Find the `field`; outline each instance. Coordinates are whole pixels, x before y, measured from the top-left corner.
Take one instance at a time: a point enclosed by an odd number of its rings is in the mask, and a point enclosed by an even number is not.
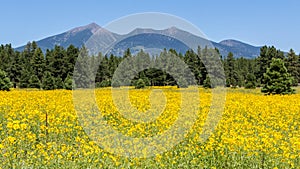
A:
[[[47,91],[37,91],[15,90],[8,92],[0,92],[0,168],[132,168],[278,168],[300,168],[300,94],[280,96],[281,95],[267,96],[262,95],[259,90],[228,89],[226,97],[225,108],[221,119],[213,132],[207,140],[203,140],[201,136],[207,115],[209,113],[212,95],[210,90],[199,88],[200,100],[192,97],[187,97],[181,100],[181,96],[188,93],[189,89],[180,89],[169,87],[163,87],[155,94],[151,96],[151,89],[129,90],[129,99],[134,109],[129,109],[120,101],[124,95],[118,93],[113,98],[110,88],[99,89],[95,90],[96,102],[102,114],[96,114],[97,110],[85,109],[91,112],[86,116],[75,111],[73,100],[72,91],[61,90]],[[111,128],[125,136],[133,138],[145,138],[160,135],[171,128],[180,116],[179,112],[185,115],[186,119],[193,116],[197,118],[188,132],[175,136],[177,140],[162,140],[156,145],[157,154],[151,154],[149,149],[144,150],[138,142],[131,142],[133,149],[126,157],[126,149],[120,145],[110,145],[111,138],[115,138],[113,134],[97,127],[97,120],[104,119]],[[197,109],[188,106],[180,110],[181,105],[185,102],[198,105]],[[152,106],[149,100],[152,96],[153,104],[166,106],[164,107]],[[89,126],[91,130],[84,130],[83,126]],[[154,115],[147,117],[147,110]],[[158,110],[165,110],[160,114],[155,114]],[[121,104],[118,109],[115,105],[116,102]],[[129,114],[123,114],[118,111],[125,111]],[[139,119],[139,112],[144,113]],[[152,116],[158,117],[151,120]],[[84,95],[81,99],[84,103]],[[104,134],[106,137],[98,137]],[[127,118],[138,120],[138,122]],[[99,143],[105,147],[98,146]]]

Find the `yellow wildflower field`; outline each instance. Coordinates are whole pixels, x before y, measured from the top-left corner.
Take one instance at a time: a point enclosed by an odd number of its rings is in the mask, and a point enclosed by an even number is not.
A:
[[[83,117],[75,111],[72,91],[61,90],[45,91],[36,91],[14,90],[10,92],[0,92],[0,168],[296,168],[300,166],[300,94],[264,96],[258,90],[232,89],[227,90],[225,106],[221,119],[213,132],[206,141],[201,136],[207,115],[209,113],[212,95],[210,90],[199,88],[200,99],[189,97],[185,98],[187,103],[196,103],[199,107],[180,110],[182,102],[181,96],[189,90],[170,87],[161,87],[156,96],[151,95],[152,88],[138,90],[130,89],[128,96],[132,109],[122,105],[122,94],[112,95],[111,88],[95,89],[97,108],[101,113],[90,111],[91,115],[81,122]],[[197,117],[188,131],[183,134],[179,142],[168,148],[162,144],[155,155],[142,157],[122,156],[122,145],[115,145],[118,152],[104,147],[110,143],[109,138],[115,138],[104,131],[102,132],[108,135],[100,138],[95,129],[88,130],[83,126],[92,126],[97,127],[97,120],[102,119],[109,126],[120,134],[132,138],[146,138],[161,135],[172,128],[180,116],[179,110],[188,117],[193,116]],[[139,117],[139,113],[143,113],[143,117],[147,117],[147,113],[153,113],[146,121],[136,121],[132,119]],[[144,153],[136,141],[135,150]],[[164,105],[151,108],[151,101],[158,105]],[[120,105],[116,107],[116,102],[119,98]],[[173,139],[161,141],[171,142]],[[120,113],[125,111],[129,114]],[[81,123],[86,122],[90,124]]]

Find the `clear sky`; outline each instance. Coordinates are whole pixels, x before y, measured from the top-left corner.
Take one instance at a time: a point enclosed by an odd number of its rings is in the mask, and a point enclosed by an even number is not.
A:
[[[226,39],[234,39],[249,43],[256,46],[263,45],[272,45],[286,51],[292,48],[300,53],[300,1],[296,0],[276,1],[253,0],[249,1],[235,0],[220,1],[212,0],[207,1],[195,0],[147,0],[106,0],[89,0],[85,1],[79,0],[68,1],[58,0],[45,1],[39,0],[29,0],[25,1],[15,0],[6,1],[0,0],[0,14],[1,18],[0,33],[0,44],[10,43],[15,47],[22,45],[33,40],[37,40],[66,31],[73,28],[94,22],[101,26],[106,24],[111,21],[123,16],[135,13],[148,12],[162,12],[167,13],[181,17],[189,21],[198,27],[208,38],[217,42]]]

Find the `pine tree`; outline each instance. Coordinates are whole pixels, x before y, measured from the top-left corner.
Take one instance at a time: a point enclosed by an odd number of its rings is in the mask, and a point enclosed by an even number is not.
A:
[[[65,80],[64,83],[64,89],[68,90],[72,90],[73,82],[72,78],[68,73],[68,75]]]
[[[120,83],[118,78],[117,78],[113,80],[112,79],[111,86],[114,88],[119,88],[121,84]]]
[[[49,70],[54,77],[60,77],[58,76],[65,78],[67,75],[67,69],[69,68],[64,65],[66,56],[66,52],[63,47],[59,46],[56,45],[53,50],[49,53],[50,55],[45,57],[48,57],[48,64]]]
[[[37,48],[33,54],[32,59],[31,57],[30,63],[32,66],[33,72],[37,77],[41,82],[43,74],[44,73],[45,65],[45,61],[44,54],[42,52],[41,48]]]
[[[226,67],[227,82],[227,86],[236,87],[238,82],[237,79],[237,72],[235,70],[235,60],[233,56],[233,53],[231,52],[229,52],[227,57],[226,60],[226,64],[227,62],[225,69]]]
[[[145,83],[143,79],[138,79],[135,85],[136,90],[137,89],[140,89],[145,88],[146,84],[145,86]]]
[[[252,89],[256,88],[256,78],[254,74],[250,73],[248,73],[246,78],[246,82],[245,87],[247,89]]]
[[[54,78],[49,71],[46,71],[44,74],[43,78],[42,79],[42,88],[45,90],[51,90],[55,89],[55,80]]]
[[[184,59],[184,61],[188,66],[191,71],[194,75],[197,82],[197,84],[201,84],[202,78],[201,69],[203,64],[201,64],[201,59],[200,61],[201,54],[201,49],[202,48],[198,47],[198,55],[192,50],[188,50],[185,54]],[[198,56],[199,54],[200,56]]]
[[[54,87],[56,89],[63,89],[64,88],[64,84],[61,77],[57,77],[55,78],[54,79],[55,82]]]
[[[1,70],[0,71],[0,90],[5,91],[9,91],[12,86],[12,83],[11,83],[9,78],[7,77],[5,72]]]
[[[259,67],[256,73],[257,77],[257,78],[261,84],[265,84],[264,80],[263,82],[264,77],[264,73],[266,72],[268,67],[269,67],[271,63],[273,58],[282,59],[283,61],[284,57],[284,53],[282,51],[278,50],[273,46],[270,47],[264,46],[260,49],[260,55],[257,60],[258,60],[258,63]]]
[[[188,82],[186,81],[187,80],[182,77],[179,77],[177,84],[177,87],[180,88],[188,88]]]
[[[73,76],[74,67],[76,62],[76,60],[79,54],[79,49],[72,45],[71,45],[67,48],[66,52],[66,56],[64,58],[63,62],[65,71],[62,77],[63,81],[64,80],[66,79],[65,75],[69,76],[67,75]]]
[[[293,79],[289,73],[288,73],[287,69],[284,64],[284,62],[280,59],[273,59],[269,67],[264,75],[264,80],[265,84],[261,91],[264,93],[271,94],[290,94],[294,93],[294,91],[291,87],[292,85]]]
[[[23,64],[22,67],[20,78],[19,83],[19,87],[21,88],[25,88],[29,87],[30,82],[29,81],[31,77],[32,74],[34,74],[32,68]]]
[[[123,58],[126,59],[128,57],[132,57],[131,52],[129,48],[127,48],[127,49],[124,53]]]
[[[203,59],[202,55],[203,57],[202,51],[203,51],[200,46],[198,46],[197,53],[199,60],[200,64],[199,62],[199,70],[200,74],[195,78],[199,79],[198,83],[199,85],[203,85],[204,80],[206,79],[207,71],[204,64],[202,60]]]
[[[293,86],[297,86],[300,79],[300,72],[298,71],[299,65],[300,67],[299,62],[299,58],[295,53],[293,50],[294,49],[290,49],[289,53],[287,54],[286,63],[288,71],[294,79],[293,82]]]
[[[206,76],[206,79],[204,80],[203,87],[206,88],[212,88],[210,78],[209,76]]]
[[[221,60],[221,56],[219,52],[215,48],[211,48],[205,47],[202,52],[201,59],[201,60],[205,66],[207,74],[204,76],[201,77],[206,77],[207,80],[207,76],[209,76],[211,87],[213,88],[217,86],[225,86],[225,76],[224,71],[222,68],[223,64]]]
[[[15,53],[10,43],[6,45],[1,45],[0,48],[0,70],[4,71],[9,79],[15,84],[15,77],[13,73],[14,73],[16,64],[15,61],[16,61],[15,54]]]
[[[94,73],[97,74],[95,73],[97,72],[93,72],[94,68],[90,66],[92,66],[91,62],[91,57],[89,57],[88,50],[83,46],[81,49],[75,65],[73,79],[76,86],[76,88],[88,88],[92,86],[94,84],[94,80],[95,78]],[[94,77],[94,79],[92,78]]]
[[[27,87],[31,88],[35,88],[40,89],[41,87],[41,83],[37,75],[33,74],[32,76],[31,74],[29,81],[28,79],[28,83]]]

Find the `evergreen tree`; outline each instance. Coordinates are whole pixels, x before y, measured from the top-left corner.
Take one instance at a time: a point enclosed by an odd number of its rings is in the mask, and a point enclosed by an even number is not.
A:
[[[71,75],[70,77],[69,73],[64,82],[64,89],[68,90],[72,90],[73,85],[73,81]]]
[[[131,52],[129,48],[127,48],[127,49],[124,53],[124,54],[123,58],[126,59],[128,57],[132,57]]]
[[[42,81],[42,88],[45,90],[51,90],[55,89],[55,80],[51,73],[48,71],[46,71],[43,76]]]
[[[64,87],[64,82],[63,82],[61,77],[57,77],[55,78],[54,79],[55,83],[54,84],[54,88],[57,89],[63,89]]]
[[[135,85],[136,90],[137,89],[140,89],[145,88],[146,85],[143,79],[138,79]]]
[[[1,70],[0,71],[0,90],[5,91],[9,91],[12,86],[12,83],[11,83],[9,78],[7,77],[5,72]]]
[[[103,57],[100,53],[100,56],[99,56],[101,61],[98,68],[96,75],[95,81],[99,83],[100,84],[100,83],[104,84],[108,84],[107,82],[111,79],[109,67],[109,59],[107,55],[106,55]],[[104,86],[101,85],[103,87],[107,87],[106,85]]]
[[[299,58],[295,53],[293,50],[294,49],[290,49],[289,53],[287,54],[286,63],[288,71],[294,79],[293,82],[293,86],[297,86],[300,79],[300,75],[299,68],[300,67],[299,62]]]
[[[29,87],[30,82],[29,81],[31,77],[32,74],[34,74],[32,68],[28,66],[26,66],[23,64],[20,77],[19,83],[19,87],[21,88],[25,88]]]
[[[44,74],[45,63],[45,59],[42,51],[41,48],[37,48],[34,52],[30,62],[31,66],[32,64],[33,73],[36,75],[40,82],[42,80],[43,72]]]
[[[96,84],[97,87],[107,87],[111,86],[111,81],[109,80],[104,80]]]
[[[35,70],[34,72],[34,67],[32,63],[33,57],[37,49],[37,44],[34,42],[30,43],[29,41],[25,47],[23,51],[20,56],[20,70],[19,87],[21,88],[25,88],[29,87],[30,82],[29,81],[32,75],[36,75]]]
[[[63,75],[61,76],[64,81],[67,78],[65,77],[66,75],[69,76],[67,75],[73,76],[74,66],[75,66],[76,60],[79,54],[79,49],[72,45],[71,45],[67,48],[66,52],[66,56],[65,56],[63,61],[65,70]]]
[[[4,70],[2,71],[6,72],[7,77],[13,82],[15,82],[14,74],[13,73],[13,69],[16,63],[14,62],[15,60],[15,53],[12,47],[11,48],[11,44],[6,44],[8,45],[1,45],[0,48],[0,70]]]
[[[180,88],[188,88],[188,83],[183,77],[179,77],[177,84],[177,87]]]
[[[235,88],[239,86],[241,86],[240,74],[235,70],[234,70],[232,74],[232,76],[230,80],[230,87]]]
[[[203,59],[202,55],[203,57],[203,52],[202,54],[203,51],[200,46],[198,46],[197,53],[198,57],[200,60],[199,59],[200,64],[199,65],[199,69],[200,73],[197,78],[199,80],[198,83],[199,85],[203,85],[204,80],[206,79],[207,71],[204,64],[202,60]]]
[[[92,64],[90,63],[91,59],[88,54],[88,50],[83,46],[81,49],[75,65],[73,79],[76,86],[76,88],[87,88],[91,87],[92,84],[94,84],[93,73],[94,68],[91,67]]]
[[[28,83],[27,87],[30,88],[35,88],[40,89],[41,87],[41,83],[37,75],[33,74],[32,76],[31,74],[29,81],[28,79]]]
[[[247,89],[252,89],[256,88],[256,78],[254,74],[252,73],[248,73],[246,78],[246,82],[245,87]]]
[[[263,82],[264,76],[265,71],[266,73],[268,66],[269,68],[271,61],[272,63],[272,59],[276,58],[284,60],[284,53],[282,51],[278,50],[273,46],[270,47],[264,46],[260,49],[260,56],[258,58],[258,63],[259,67],[256,73],[257,76],[256,76],[259,81],[261,84],[265,84],[264,80]]]
[[[205,47],[202,52],[201,59],[201,60],[205,66],[207,73],[204,77],[207,79],[207,76],[209,76],[211,87],[213,88],[217,86],[224,86],[225,84],[225,77],[224,70],[223,70],[220,68],[224,65],[223,64],[221,60],[221,56],[219,52],[215,48],[211,48]]]
[[[111,82],[111,86],[114,88],[119,88],[121,84],[120,85],[119,79],[115,79]]]
[[[269,67],[264,75],[264,80],[265,84],[261,91],[264,93],[271,94],[290,94],[294,93],[294,91],[291,87],[292,85],[293,79],[288,72],[285,66],[283,61],[280,59],[273,59]]]
[[[231,52],[229,52],[227,57],[226,59],[226,63],[227,63],[225,67],[226,74],[227,78],[226,80],[227,84],[225,84],[229,87],[230,86],[232,87],[236,87],[237,85],[238,80],[237,77],[237,72],[235,70],[235,60],[233,56],[233,53]]]
[[[52,76],[56,78],[59,77],[66,78],[67,75],[69,70],[70,69],[68,65],[70,63],[66,63],[67,60],[68,62],[68,58],[66,55],[66,51],[63,47],[59,46],[56,45],[53,50],[47,50],[46,55],[46,62],[47,66],[46,71],[49,71],[52,75]]]
[[[206,76],[206,79],[204,80],[203,87],[206,88],[212,88],[210,78],[209,76]]]
[[[145,83],[145,86],[150,86],[150,81],[146,75],[145,71],[146,70],[142,71],[139,73],[139,77],[141,80],[142,78]]]
[[[202,78],[201,69],[203,65],[202,63],[201,65],[201,59],[200,61],[201,54],[201,49],[202,48],[198,47],[198,55],[192,50],[188,50],[185,54],[184,58],[184,62],[188,65],[189,68],[192,72],[193,73],[198,84],[201,84]],[[199,54],[200,56],[198,56]]]

